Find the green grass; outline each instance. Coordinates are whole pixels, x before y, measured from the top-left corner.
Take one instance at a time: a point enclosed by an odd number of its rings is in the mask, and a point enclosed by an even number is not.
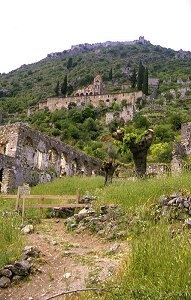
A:
[[[126,180],[114,182],[113,184],[106,187],[99,192],[101,202],[108,203],[116,203],[122,205],[126,209],[130,209],[135,210],[141,206],[153,203],[162,195],[167,194],[173,193],[174,191],[185,190],[191,191],[191,174],[182,174],[181,176],[156,178],[141,180],[130,181]]]
[[[23,244],[23,240],[20,231],[19,226],[21,223],[20,217],[12,215],[7,215],[6,217],[0,216],[0,268],[6,264],[10,263],[14,261],[20,257]]]
[[[103,186],[104,180],[102,177],[63,177],[65,178],[60,178],[53,181],[49,183],[44,184],[40,184],[32,188],[31,194],[58,195],[74,195],[76,194],[78,189],[80,189],[80,193],[81,195],[85,195],[93,193],[96,189],[100,188]]]
[[[79,187],[83,196],[88,194],[97,196],[97,205],[115,203],[120,204],[129,215],[132,221],[131,236],[129,240],[130,251],[125,258],[122,269],[115,279],[107,284],[110,285],[120,285],[120,289],[111,289],[101,295],[93,293],[84,293],[79,295],[77,299],[101,299],[148,300],[177,300],[182,299],[187,300],[191,300],[191,287],[189,283],[191,274],[191,246],[190,248],[191,237],[188,229],[181,230],[180,234],[175,234],[173,237],[171,233],[176,226],[182,228],[180,223],[169,224],[166,219],[155,223],[152,217],[151,204],[157,204],[161,195],[170,194],[181,190],[191,193],[191,175],[188,173],[173,177],[165,177],[131,181],[114,181],[112,185],[103,186],[104,181],[103,177],[88,178],[68,177],[56,180],[47,184],[42,184],[32,188],[32,194],[57,194],[61,195],[70,194],[75,194]],[[1,229],[0,240],[4,246],[0,250],[1,255],[0,266],[5,261],[9,261],[11,256],[15,257],[16,253],[11,253],[10,249],[14,249],[15,240],[20,238],[16,231],[12,232],[13,228],[17,229],[16,223],[10,226],[11,219],[2,219],[1,217],[0,222]],[[2,259],[4,253],[10,253],[7,257]]]

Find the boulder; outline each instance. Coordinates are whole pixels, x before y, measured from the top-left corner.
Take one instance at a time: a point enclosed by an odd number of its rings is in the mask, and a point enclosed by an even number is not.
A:
[[[4,276],[0,278],[0,287],[3,288],[8,288],[10,286],[11,282],[10,278]]]

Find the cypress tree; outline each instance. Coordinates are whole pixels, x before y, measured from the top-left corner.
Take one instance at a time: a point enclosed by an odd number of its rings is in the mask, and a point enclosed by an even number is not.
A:
[[[141,91],[142,89],[144,74],[145,69],[142,63],[142,61],[140,61],[139,66],[138,74],[137,83],[137,89]]]
[[[61,92],[63,95],[65,97],[67,93],[67,75],[65,75],[64,80],[61,86]]]
[[[142,90],[145,95],[148,95],[148,70],[149,69],[145,68],[143,79],[143,81]]]

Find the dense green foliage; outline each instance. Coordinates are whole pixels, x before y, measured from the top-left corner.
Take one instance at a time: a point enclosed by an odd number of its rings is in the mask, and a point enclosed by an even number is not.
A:
[[[185,93],[186,99],[182,100],[179,88],[184,87],[176,81],[180,77],[184,82],[190,78],[191,70],[191,60],[181,60],[176,58],[176,51],[158,46],[138,44],[134,45],[102,47],[93,50],[65,51],[56,57],[49,57],[31,65],[24,65],[20,68],[7,74],[0,74],[0,120],[2,125],[8,122],[25,121],[35,128],[48,134],[54,136],[91,155],[104,159],[108,157],[108,150],[112,145],[111,134],[118,127],[124,127],[124,121],[118,117],[125,103],[119,105],[114,102],[110,108],[101,107],[97,110],[90,107],[79,110],[74,103],[70,104],[68,111],[61,110],[51,113],[47,111],[38,111],[37,106],[38,102],[46,97],[72,95],[77,89],[92,83],[94,76],[98,74],[102,75],[106,89],[110,92],[121,92],[122,86],[128,91],[135,91],[140,88],[146,95],[152,93],[152,87],[148,85],[148,77],[158,77],[161,81],[158,92],[158,98],[151,101],[140,98],[137,102],[137,108],[139,112],[132,123],[127,124],[128,130],[143,129],[150,127],[154,130],[155,134],[154,144],[150,151],[148,159],[153,162],[169,162],[171,158],[170,150],[174,139],[179,138],[181,122],[190,121],[191,101],[189,90]],[[105,125],[105,113],[113,111],[114,119],[109,125]],[[175,89],[175,97],[169,90]],[[185,87],[191,87],[190,83],[185,83]],[[128,161],[132,160],[128,154]],[[169,143],[168,147],[165,143]]]

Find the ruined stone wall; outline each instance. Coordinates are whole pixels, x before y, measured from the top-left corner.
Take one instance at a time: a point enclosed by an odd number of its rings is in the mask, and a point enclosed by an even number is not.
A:
[[[15,157],[16,155],[17,146],[19,130],[20,130],[19,126],[15,124],[11,125],[0,126],[0,153],[11,157]]]
[[[34,185],[40,182],[46,182],[51,180],[56,177],[61,176],[86,175],[99,174],[101,165],[101,161],[86,155],[85,154],[74,149],[70,146],[30,128],[27,124],[17,123],[17,124],[2,126],[0,128],[0,140],[7,143],[8,145],[12,145],[11,151],[0,155],[0,179],[2,176],[3,182],[3,188],[0,190],[4,192],[24,183]]]
[[[184,158],[189,157],[191,156],[191,122],[187,123],[185,123],[181,125],[181,142],[174,142],[173,149],[173,156],[171,164],[172,173],[177,174],[181,172],[186,166],[185,162],[183,160]]]
[[[48,98],[44,101],[39,103],[39,109],[43,109],[47,108],[52,112],[58,109],[58,110],[63,108],[68,109],[68,105],[71,103],[75,103],[78,107],[83,107],[86,105],[90,104],[94,107],[104,106],[109,107],[111,106],[113,102],[118,103],[116,104],[121,104],[122,101],[126,101],[127,105],[128,105],[129,109],[135,108],[137,98],[142,97],[144,93],[140,92],[130,93],[115,93],[109,94],[81,96],[65,97],[67,98],[54,97]]]

